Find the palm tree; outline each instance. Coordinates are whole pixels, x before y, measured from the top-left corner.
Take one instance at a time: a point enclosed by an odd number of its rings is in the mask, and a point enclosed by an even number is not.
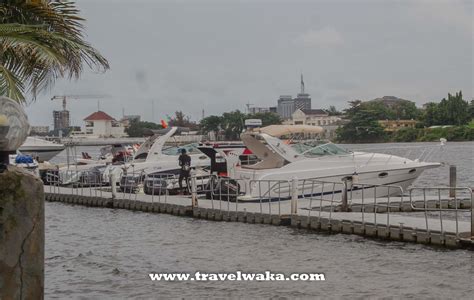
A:
[[[79,12],[74,2],[61,0],[2,0],[0,4],[0,94],[21,102],[25,101],[25,95],[30,92],[34,99],[38,92],[52,85],[57,78],[63,77],[78,79],[85,65],[99,71],[104,71],[110,68],[106,59],[83,38],[83,23],[84,19],[78,16]]]

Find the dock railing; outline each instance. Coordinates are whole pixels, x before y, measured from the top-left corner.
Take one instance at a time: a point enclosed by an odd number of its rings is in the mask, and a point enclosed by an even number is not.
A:
[[[433,214],[435,213],[439,215],[440,233],[444,233],[443,221],[455,219],[455,233],[457,238],[466,239],[474,239],[474,201],[472,189],[467,187],[413,187],[408,190],[409,194],[410,204],[413,211],[423,212],[427,231],[433,230],[429,225],[429,220],[434,218],[429,218],[429,214]],[[459,214],[466,213],[469,217],[471,225],[469,237],[463,236],[460,235],[459,226],[459,218],[466,217]],[[461,199],[465,197],[470,199],[470,208],[460,208]],[[422,195],[423,207],[418,207],[414,198],[414,193]],[[428,205],[428,201],[432,201],[434,200],[438,202],[434,207]],[[453,189],[456,191],[454,197],[450,197]],[[454,200],[454,206],[452,203]]]
[[[208,202],[202,206],[224,212],[249,212],[274,216],[305,214],[309,217],[317,217],[332,220],[336,218],[344,220],[343,212],[358,212],[348,219],[358,220],[364,224],[389,227],[396,225],[404,226],[401,219],[406,211],[412,211],[419,222],[414,225],[425,224],[420,228],[413,228],[443,234],[447,231],[455,234],[458,239],[471,239],[474,235],[474,202],[472,189],[465,187],[455,187],[455,197],[448,197],[454,187],[413,187],[405,191],[398,185],[381,185],[349,181],[331,182],[317,179],[261,180],[239,180],[213,175],[206,176],[193,174],[188,182],[183,182],[188,194],[193,196],[193,201],[173,200],[173,204],[200,206],[200,201]],[[56,194],[68,194],[84,196],[152,202],[167,203],[178,187],[178,174],[159,174],[147,175],[142,172],[130,172],[119,180],[106,182],[94,171],[84,171],[68,170],[60,173],[54,170],[47,173],[44,179],[47,193]],[[466,222],[470,222],[470,237],[466,229]],[[462,207],[470,198],[470,208]],[[206,199],[196,196],[199,194],[206,194]],[[126,182],[128,175],[131,179],[130,183]],[[463,221],[462,231],[459,225]],[[246,195],[254,197],[245,199]]]
[[[328,217],[331,222],[333,212],[351,212],[354,205],[359,206],[361,214],[361,219],[362,225],[366,223],[368,213],[374,216],[370,223],[378,224],[377,218],[383,217],[386,221],[386,225],[389,226],[392,209],[399,208],[403,202],[403,187],[395,185],[382,185],[348,182],[349,181],[335,182],[323,181],[315,179],[306,179],[302,181],[302,188],[305,192],[300,199],[308,200],[308,217],[313,216],[312,212],[317,211],[317,216],[321,218],[324,212],[329,212]],[[401,196],[402,202],[395,204],[391,202],[391,197],[396,194]],[[312,206],[315,202],[317,206]],[[385,212],[385,215],[380,214]]]

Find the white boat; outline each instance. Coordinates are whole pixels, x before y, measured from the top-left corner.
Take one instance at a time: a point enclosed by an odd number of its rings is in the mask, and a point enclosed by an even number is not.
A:
[[[41,162],[50,160],[65,149],[65,147],[63,144],[59,144],[35,137],[27,137],[27,138],[21,147],[18,149],[21,153],[29,155],[37,159]]]
[[[328,143],[316,145],[311,143],[290,144],[278,138],[292,134],[319,133],[323,131],[322,127],[301,125],[286,126],[280,125],[273,125],[243,133],[240,137],[245,145],[260,160],[254,165],[241,165],[235,155],[227,155],[227,162],[228,176],[239,184],[239,192],[245,194],[238,198],[242,201],[258,201],[262,198],[269,199],[289,197],[292,178],[298,179],[297,189],[299,197],[341,193],[341,183],[346,182],[349,186],[356,183],[358,187],[353,189],[352,197],[356,197],[362,192],[374,194],[374,185],[394,185],[405,189],[414,182],[419,175],[426,169],[439,167],[440,163],[422,162],[392,155],[363,152],[352,152],[334,144]],[[375,193],[377,197],[400,193],[400,189],[375,188]]]
[[[165,147],[165,143],[170,143],[175,135],[180,134],[184,128],[172,127],[161,131],[165,133],[161,135],[157,134],[150,138],[142,144],[135,155],[133,160],[122,165],[118,166],[108,166],[104,172],[103,180],[108,182],[112,173],[120,182],[121,190],[136,190],[139,185],[142,185],[147,176],[152,176],[156,178],[160,176],[164,177],[176,177],[180,171],[180,167],[178,161],[181,149],[186,149],[188,154],[191,158],[191,169],[206,167],[210,166],[210,161],[208,157],[197,149],[197,144],[195,143],[181,146]]]
[[[12,154],[14,155],[9,155],[9,164],[12,165],[22,168],[27,171],[38,177],[40,177],[39,170],[39,165],[37,160],[36,160],[32,157],[28,155],[20,154]]]

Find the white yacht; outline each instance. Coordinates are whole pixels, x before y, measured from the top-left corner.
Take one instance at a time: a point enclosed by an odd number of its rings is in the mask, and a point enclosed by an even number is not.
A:
[[[240,192],[246,194],[238,198],[243,201],[256,201],[260,198],[270,199],[288,195],[291,187],[290,181],[294,178],[298,179],[298,193],[300,197],[310,195],[315,196],[342,191],[332,191],[329,183],[324,187],[322,182],[331,183],[340,183],[345,181],[349,184],[356,183],[364,184],[363,188],[355,188],[352,196],[356,197],[362,191],[374,194],[374,185],[395,185],[406,189],[426,169],[439,167],[440,163],[422,162],[392,155],[362,152],[352,152],[330,143],[316,145],[309,143],[290,144],[277,138],[293,134],[320,133],[324,130],[318,126],[295,125],[290,126],[278,125],[273,125],[243,133],[241,138],[245,146],[260,160],[254,165],[241,165],[235,155],[227,155],[227,166],[229,178],[234,179],[240,187]],[[377,197],[398,193],[398,189],[392,189],[389,193],[387,188],[375,189]]]
[[[186,149],[188,154],[191,158],[191,168],[193,169],[210,166],[210,161],[208,157],[197,149],[197,144],[190,144],[177,147],[178,146],[165,147],[165,143],[169,143],[173,141],[174,136],[183,132],[184,128],[174,127],[159,131],[164,135],[156,134],[143,143],[135,155],[133,160],[122,165],[116,166],[108,166],[104,172],[104,181],[108,181],[109,176],[113,173],[120,182],[121,190],[136,190],[138,186],[142,184],[146,177],[151,175],[155,177],[162,177],[178,175],[180,170],[178,159],[180,153],[180,149]]]
[[[27,138],[21,147],[18,149],[21,153],[26,154],[39,159],[37,160],[41,162],[50,160],[65,149],[65,147],[63,144],[59,144],[35,137],[27,137]]]

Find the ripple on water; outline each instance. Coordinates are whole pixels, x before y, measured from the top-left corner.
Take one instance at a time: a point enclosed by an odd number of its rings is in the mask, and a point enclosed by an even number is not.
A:
[[[473,293],[473,253],[465,250],[448,250],[407,243],[378,241],[351,235],[315,233],[292,228],[238,223],[214,222],[164,215],[66,205],[58,203],[46,203],[46,296],[51,299],[132,298],[181,298],[234,297],[282,299],[304,298],[318,296],[361,298],[376,297],[469,299]],[[322,282],[152,282],[147,278],[150,272],[233,272],[237,270],[248,272],[261,272],[267,270],[284,273],[303,272],[324,272],[327,280]],[[473,186],[474,176],[472,163],[474,143],[447,143],[453,153],[448,161],[458,165],[458,181]],[[423,184],[445,184],[447,180],[447,168],[429,170],[423,174],[418,183]]]
[[[464,250],[449,251],[415,244],[381,242],[350,235],[335,235],[319,234],[291,228],[237,223],[218,223],[179,217],[133,212],[70,206],[57,203],[46,203],[47,224],[46,243],[46,294],[48,298],[100,298],[105,297],[134,298],[148,298],[157,295],[164,297],[230,297],[249,296],[267,298],[282,298],[307,297],[321,295],[366,297],[396,295],[402,297],[445,297],[466,296],[472,289],[472,252]],[[303,272],[324,272],[327,280],[323,282],[177,282],[169,283],[148,281],[148,272],[233,272],[237,270],[248,272],[261,272],[267,270],[284,273]],[[57,222],[56,227],[49,226],[51,222]]]

